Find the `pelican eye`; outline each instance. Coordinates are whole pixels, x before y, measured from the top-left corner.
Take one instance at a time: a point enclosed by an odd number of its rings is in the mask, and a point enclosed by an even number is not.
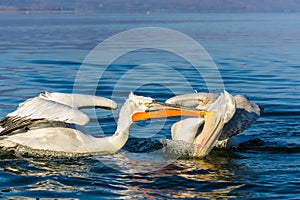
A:
[[[144,106],[149,106],[150,104],[150,102],[144,102]]]

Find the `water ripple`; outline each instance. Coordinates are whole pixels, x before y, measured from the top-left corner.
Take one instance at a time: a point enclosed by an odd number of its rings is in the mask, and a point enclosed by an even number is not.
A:
[[[159,140],[171,137],[170,128],[176,119],[167,120],[164,129],[153,136],[143,130],[156,126],[159,121],[141,123],[131,130],[132,134],[124,148],[116,154],[77,158],[54,159],[50,158],[19,158],[9,152],[0,152],[0,197],[5,198],[70,198],[143,199],[147,198],[162,199],[170,198],[231,199],[256,199],[260,198],[283,199],[295,199],[299,193],[299,147],[300,85],[299,56],[300,26],[298,14],[279,14],[214,13],[150,14],[124,15],[115,13],[96,15],[38,15],[2,15],[0,21],[0,51],[2,56],[0,67],[0,112],[2,117],[16,108],[19,103],[44,91],[71,92],[75,78],[83,60],[96,45],[113,34],[135,27],[154,26],[163,26],[183,32],[200,42],[207,50],[215,61],[223,78],[226,90],[233,94],[243,94],[265,108],[264,113],[244,134],[252,139],[237,148],[226,150],[215,149],[203,160],[189,158],[170,161],[167,157],[163,157]],[[186,77],[192,86],[191,92],[208,91],[203,78],[183,59],[166,52],[151,49],[132,52],[119,58],[109,66],[84,63],[91,74],[85,78],[85,82],[78,91],[84,93],[96,90],[97,95],[112,98],[121,105],[132,88],[138,85],[148,75],[138,72],[135,78],[119,81],[127,71],[148,63],[160,63],[176,70]],[[162,102],[174,95],[172,90],[187,93],[187,89],[166,71],[153,70],[156,82],[141,86],[135,92],[140,95],[151,96]],[[111,112],[96,110],[97,116],[92,119],[86,130],[94,136],[107,136],[113,134],[116,127],[116,121],[119,110]],[[108,67],[99,81],[95,76],[101,67]],[[105,133],[99,133],[99,124]],[[96,78],[98,85],[92,85]],[[120,87],[115,87],[118,82]]]

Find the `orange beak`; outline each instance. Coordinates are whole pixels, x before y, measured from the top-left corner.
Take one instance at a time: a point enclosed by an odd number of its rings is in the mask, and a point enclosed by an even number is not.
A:
[[[132,121],[134,122],[151,119],[156,118],[163,118],[181,116],[199,117],[203,117],[206,115],[207,111],[203,110],[194,110],[187,108],[181,107],[175,106],[177,105],[172,106],[171,104],[159,103],[160,108],[159,108],[156,110],[151,111],[151,110],[148,111],[135,113],[132,117]]]

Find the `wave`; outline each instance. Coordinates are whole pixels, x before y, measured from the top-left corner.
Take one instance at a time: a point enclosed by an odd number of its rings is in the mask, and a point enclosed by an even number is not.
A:
[[[54,65],[81,65],[81,62],[72,61],[56,60],[29,60],[28,63],[35,64],[39,64]]]

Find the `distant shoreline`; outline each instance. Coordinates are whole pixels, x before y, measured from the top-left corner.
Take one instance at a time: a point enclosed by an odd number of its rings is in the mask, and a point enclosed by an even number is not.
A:
[[[244,12],[249,13],[295,13],[300,12],[300,0],[218,0],[190,0],[186,1],[180,0],[153,0],[149,1],[141,0],[130,1],[118,0],[88,0],[84,1],[80,0],[23,0],[0,0],[0,13],[23,13],[27,14],[32,13],[60,14],[73,13],[146,13],[221,13],[240,13]]]
[[[0,14],[98,14],[119,13],[125,13],[123,14],[129,13],[144,14],[142,13],[149,14],[170,13],[300,13],[300,11],[259,11],[239,10],[206,10],[196,11],[178,10],[174,11],[174,10],[154,11],[136,11],[128,10],[120,12],[115,10],[111,11],[100,11],[102,12],[92,11],[72,10],[62,10],[64,11],[58,10],[38,10],[40,11],[34,10],[36,11],[28,10],[25,11],[21,10],[0,10]]]

